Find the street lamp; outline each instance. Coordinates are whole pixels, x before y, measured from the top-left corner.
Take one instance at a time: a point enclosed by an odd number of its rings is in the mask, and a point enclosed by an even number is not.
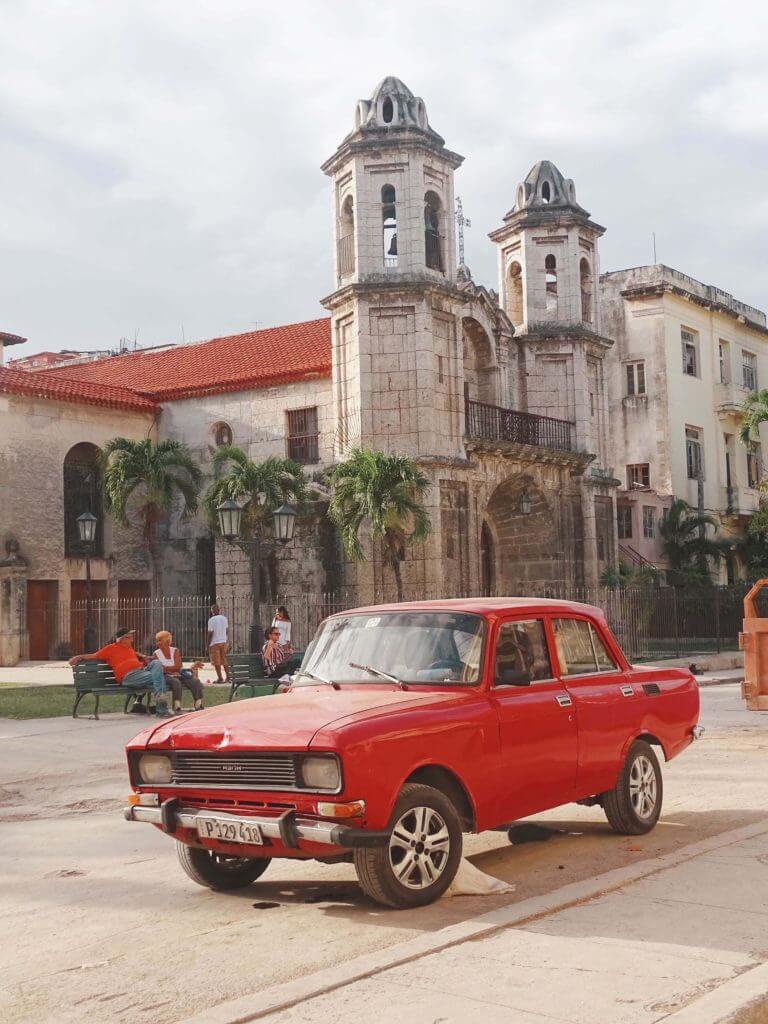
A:
[[[532,505],[530,496],[527,490],[523,490],[520,496],[519,503],[519,512],[524,515],[529,515],[531,512]]]
[[[220,532],[224,538],[231,542],[238,538],[240,531],[243,507],[231,499],[227,499],[221,505],[217,507],[217,512]]]
[[[86,569],[86,618],[83,637],[83,647],[85,653],[93,653],[98,647],[95,627],[92,622],[92,593],[90,555],[94,545],[98,521],[96,516],[87,510],[76,519],[80,542],[85,549]]]
[[[293,539],[296,516],[296,510],[291,504],[284,504],[273,512],[273,524],[275,537],[281,544],[285,545]]]
[[[230,543],[237,543],[239,547],[251,556],[251,576],[253,615],[251,626],[250,645],[252,651],[260,650],[261,632],[256,620],[256,610],[260,602],[260,570],[259,563],[261,537],[245,538],[241,537],[242,515],[245,506],[231,499],[225,499],[216,509],[220,533]],[[274,539],[284,546],[293,539],[297,514],[295,507],[286,503],[272,512]],[[259,505],[263,507],[267,496],[259,494],[256,500]]]

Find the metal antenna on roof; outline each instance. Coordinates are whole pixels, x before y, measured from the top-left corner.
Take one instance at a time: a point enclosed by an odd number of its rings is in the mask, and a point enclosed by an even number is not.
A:
[[[185,344],[185,331],[183,322],[182,321],[181,326],[182,344]]]
[[[464,227],[471,228],[471,220],[464,217],[462,199],[456,196],[456,206],[455,217],[458,228],[457,236],[458,238],[458,244],[459,266],[463,266],[465,262],[464,259]]]
[[[656,241],[656,236],[655,231],[652,233],[653,243],[653,252],[654,266],[657,262]]]

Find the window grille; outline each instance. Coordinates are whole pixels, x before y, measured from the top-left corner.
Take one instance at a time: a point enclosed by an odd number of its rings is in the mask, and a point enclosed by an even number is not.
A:
[[[310,464],[319,462],[319,437],[317,407],[311,407],[287,411],[288,439],[288,456],[301,464]]]

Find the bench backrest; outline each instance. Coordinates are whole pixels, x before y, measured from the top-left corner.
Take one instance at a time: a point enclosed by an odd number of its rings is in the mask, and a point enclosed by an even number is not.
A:
[[[251,679],[260,679],[265,678],[263,660],[261,654],[229,654],[228,659],[230,677],[235,683],[246,682]]]
[[[82,661],[73,667],[73,676],[76,689],[90,689],[96,687],[102,687],[111,685],[115,686],[119,685],[109,664],[103,661]]]

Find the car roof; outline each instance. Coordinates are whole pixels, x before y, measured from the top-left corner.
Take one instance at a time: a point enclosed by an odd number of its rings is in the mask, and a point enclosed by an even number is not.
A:
[[[531,611],[540,613],[553,612],[589,614],[600,619],[604,619],[604,612],[598,607],[574,601],[533,597],[499,597],[497,598],[470,598],[444,599],[384,604],[353,608],[335,613],[337,615],[380,612],[413,611],[459,611],[490,616],[496,616],[505,612]]]

